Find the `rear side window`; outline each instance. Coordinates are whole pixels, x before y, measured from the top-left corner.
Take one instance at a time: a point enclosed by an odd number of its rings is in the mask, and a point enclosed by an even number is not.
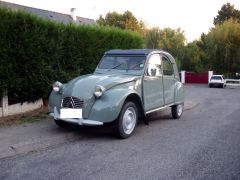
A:
[[[213,76],[212,75],[211,80],[222,80],[222,77],[220,76]]]
[[[162,57],[163,71],[163,75],[173,75],[173,68],[171,63],[170,60],[169,60],[164,56]]]

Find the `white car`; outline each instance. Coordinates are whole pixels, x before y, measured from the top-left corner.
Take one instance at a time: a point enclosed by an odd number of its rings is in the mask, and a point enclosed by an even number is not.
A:
[[[224,88],[226,86],[226,82],[224,76],[222,75],[212,75],[209,82],[209,86],[210,88],[215,87],[219,87]]]

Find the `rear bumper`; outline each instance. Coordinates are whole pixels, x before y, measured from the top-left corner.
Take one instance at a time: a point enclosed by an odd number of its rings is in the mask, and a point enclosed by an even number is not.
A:
[[[216,83],[209,83],[209,87],[210,85],[216,87],[221,86],[225,86],[225,84],[223,83],[218,83],[214,82]]]
[[[57,110],[55,106],[54,108],[54,112],[49,114],[51,115],[49,116],[52,116],[55,120],[60,121],[64,121],[70,123],[72,123],[80,125],[95,126],[103,125],[103,122],[93,120],[78,118],[79,119],[75,118],[60,118],[60,115]]]

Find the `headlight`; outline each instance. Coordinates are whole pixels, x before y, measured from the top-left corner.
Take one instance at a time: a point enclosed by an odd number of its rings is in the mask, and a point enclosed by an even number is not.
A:
[[[94,94],[96,98],[100,98],[103,94],[105,90],[106,89],[102,86],[98,85],[99,86],[96,86]]]
[[[62,86],[62,85],[63,84],[58,81],[56,81],[53,85],[53,89],[55,92],[59,92]]]

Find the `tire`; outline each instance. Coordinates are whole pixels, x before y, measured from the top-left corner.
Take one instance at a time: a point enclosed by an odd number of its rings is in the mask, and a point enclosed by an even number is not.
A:
[[[115,122],[115,132],[118,138],[124,139],[130,137],[133,133],[136,127],[138,118],[138,111],[136,105],[132,102],[126,102],[123,106],[119,116],[118,118]]]
[[[179,119],[181,116],[183,112],[184,106],[183,104],[179,104],[177,105],[173,105],[171,110],[172,112],[172,117],[175,119]]]
[[[223,85],[222,83],[221,88],[224,88],[224,84]]]
[[[70,125],[69,124],[65,122],[60,120],[55,120],[54,118],[55,123],[60,127],[63,128],[68,128]]]
[[[212,88],[212,86],[213,85],[209,84],[209,88]]]

